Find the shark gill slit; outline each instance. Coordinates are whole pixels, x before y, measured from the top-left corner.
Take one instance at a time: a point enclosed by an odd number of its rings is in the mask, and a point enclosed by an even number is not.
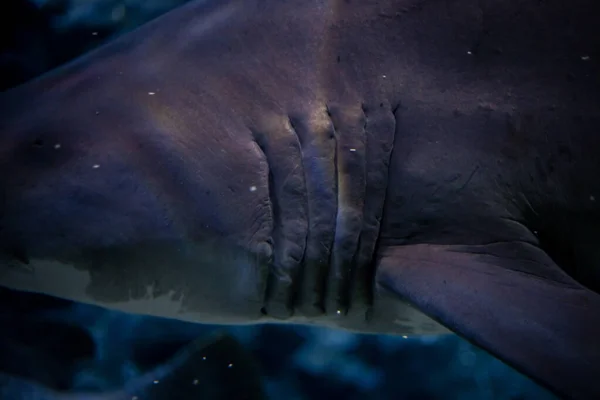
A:
[[[318,107],[311,110],[309,114],[298,118],[290,117],[290,122],[300,141],[302,152],[305,179],[307,191],[308,230],[305,255],[303,260],[301,272],[295,290],[296,294],[295,299],[297,308],[301,315],[308,317],[317,317],[326,313],[325,306],[326,286],[329,273],[337,207],[336,173],[335,166],[336,141],[332,123],[327,113],[326,107]]]
[[[303,286],[303,280],[305,272],[305,265],[307,257],[306,254],[307,242],[302,259],[300,261],[300,267],[291,283],[290,302],[290,307],[294,312],[297,306],[303,301],[301,294]],[[292,132],[294,133],[297,138],[301,148],[302,156],[304,156],[302,149],[304,144],[302,136],[298,132],[293,116],[288,115],[287,120]],[[310,225],[310,217],[308,191],[307,187],[307,197],[306,201],[307,215],[307,221]],[[304,175],[306,185],[306,170],[303,164],[302,172]],[[307,231],[307,235],[306,239],[308,243],[308,237],[311,231]]]
[[[366,300],[367,304],[370,300],[368,295],[361,297],[360,295],[361,291],[365,292],[369,291],[365,286],[370,283],[366,281],[366,277],[362,270],[364,267],[360,264],[364,251],[362,248],[365,241],[365,216],[367,211],[367,190],[369,186],[369,163],[370,159],[369,154],[370,142],[367,134],[368,114],[367,106],[362,102],[361,107],[364,121],[362,128],[362,134],[364,138],[364,165],[365,183],[362,195],[364,199],[362,228],[360,233],[358,239],[354,253],[351,259],[350,269],[345,284],[344,292],[346,296],[346,300],[348,310],[354,305],[361,301]]]
[[[332,113],[329,105],[327,103],[326,110],[332,129],[333,135],[335,141],[333,162],[334,166],[334,180],[335,184],[334,191],[336,199],[336,213],[333,230],[332,229],[333,240],[329,256],[329,260],[324,278],[322,304],[325,312],[331,312],[331,290],[336,290],[335,273],[333,263],[335,256],[335,240],[338,228],[338,221],[337,217],[339,213],[340,206],[339,199],[339,170],[338,165],[339,159],[338,148],[340,139],[338,131],[332,117]],[[339,310],[339,306],[335,303],[333,312],[337,312]]]
[[[398,105],[392,106],[382,102],[377,107],[363,108],[366,117],[365,121],[366,159],[367,176],[363,227],[359,240],[358,250],[353,261],[354,275],[352,281],[351,296],[350,300],[351,304],[363,303],[365,307],[365,320],[369,320],[374,302],[376,263],[375,256],[380,237],[381,226],[387,195],[390,169],[389,165],[395,137],[396,127],[398,126],[396,112]]]
[[[336,105],[333,109],[328,107],[336,135],[337,140],[336,161],[336,174],[338,202],[332,259],[327,291],[326,308],[335,310],[336,315],[345,315],[349,312],[350,284],[352,264],[353,259],[358,247],[359,238],[363,222],[363,212],[366,180],[364,123],[365,115],[361,107],[359,112],[357,105]]]
[[[266,161],[268,170],[268,189],[269,203],[271,206],[271,211],[273,215],[273,219],[275,220],[274,200],[275,201],[271,188],[272,182],[271,169],[268,160],[264,143],[263,135],[252,129],[249,129],[252,135],[254,142],[262,154],[263,159]],[[266,278],[258,290],[263,292],[263,305],[260,310],[261,315],[267,315],[267,310],[266,306],[271,288],[270,289],[271,272],[273,260],[273,255],[268,260],[264,260],[267,262],[268,269],[266,273]],[[271,236],[271,243],[274,248],[273,238]],[[257,257],[257,262],[263,261],[258,258]]]
[[[296,268],[292,270],[290,286],[287,293],[288,302],[288,306],[290,310],[290,317],[295,311],[300,299],[299,293],[302,282],[302,277],[306,256],[307,243],[309,232],[309,219],[310,217],[308,208],[309,206],[308,191],[306,179],[306,169],[304,163],[304,157],[302,149],[303,143],[302,137],[299,135],[291,117],[288,114],[285,118],[286,125],[289,129],[290,134],[298,144],[298,151],[300,162],[300,173],[304,182],[304,199],[303,204],[306,215],[306,231],[304,237],[304,244],[302,254],[302,256],[298,258]]]
[[[279,151],[283,152],[290,149],[286,145],[281,146],[286,140],[297,141],[297,137],[289,138],[289,132],[283,132],[284,128],[280,127],[273,132],[269,129],[265,131],[255,129],[251,129],[254,140],[266,159],[268,168],[268,193],[273,215],[273,230],[271,235],[274,249],[272,258],[269,263],[269,270],[264,288],[263,306],[261,310],[262,314],[281,319],[289,318],[293,314],[292,293],[292,283],[295,279],[302,256],[294,253],[290,246],[294,246],[294,242],[300,239],[293,237],[293,232],[286,228],[285,213],[284,209],[286,200],[286,181],[294,172],[289,170],[289,163],[281,162],[287,158],[294,159],[294,154],[280,154]],[[298,145],[297,157],[301,156]],[[301,254],[304,250],[304,246],[301,246]],[[306,235],[301,232],[305,239]]]
[[[363,159],[361,164],[361,168],[364,179],[364,185],[362,186],[360,195],[363,200],[361,223],[357,233],[357,237],[353,245],[352,253],[348,255],[347,265],[343,266],[343,274],[338,296],[339,298],[340,306],[347,314],[353,305],[352,298],[353,291],[361,284],[356,282],[358,266],[357,265],[360,247],[360,239],[364,230],[366,198],[366,194],[368,179],[368,172],[367,168],[368,158],[368,140],[366,126],[367,128],[367,108],[365,104],[361,102],[360,107],[362,115],[361,118],[363,122],[359,129],[359,135],[362,136],[363,144],[362,151],[363,155]]]

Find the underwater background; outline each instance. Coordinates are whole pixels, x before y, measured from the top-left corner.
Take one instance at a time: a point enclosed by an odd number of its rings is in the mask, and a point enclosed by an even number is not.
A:
[[[493,357],[454,335],[434,337],[413,337],[362,335],[321,328],[281,325],[230,327],[194,324],[151,317],[130,315],[40,295],[20,293],[0,288],[0,400],[49,399],[57,392],[100,393],[121,388],[136,377],[160,366],[169,366],[174,355],[198,338],[208,337],[215,332],[226,332],[239,346],[227,346],[214,354],[223,364],[243,351],[250,359],[268,399],[471,399],[555,399],[553,395]],[[0,7],[0,22],[4,33],[0,38],[0,90],[6,90],[65,62],[117,35],[126,32],[184,2],[178,0],[5,0]],[[201,385],[213,387],[216,394],[223,387],[234,388],[242,383],[239,376],[212,375],[199,370]],[[166,400],[199,398],[186,396],[183,386],[170,385]],[[224,397],[205,395],[202,399],[220,399]]]

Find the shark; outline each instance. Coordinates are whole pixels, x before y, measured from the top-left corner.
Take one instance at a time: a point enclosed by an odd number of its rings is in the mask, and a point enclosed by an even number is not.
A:
[[[203,323],[232,324],[285,323],[313,324],[358,332],[409,335],[457,333],[566,399],[600,399],[600,157],[600,66],[598,14],[592,0],[517,2],[493,0],[193,0],[37,78],[0,93],[0,285],[130,312]]]

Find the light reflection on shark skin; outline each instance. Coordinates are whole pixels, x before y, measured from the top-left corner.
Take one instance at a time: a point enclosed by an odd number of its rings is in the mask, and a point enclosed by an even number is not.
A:
[[[600,210],[594,199],[599,190],[600,161],[593,150],[599,147],[600,82],[591,73],[598,59],[575,57],[573,48],[600,48],[590,0],[567,5],[557,1],[521,4],[390,1],[234,1],[192,2],[48,74],[0,95],[0,241],[3,285],[141,313],[219,323],[307,322],[361,331],[397,333],[455,331],[567,398],[600,398],[600,314],[600,264],[595,250]],[[144,300],[150,287],[153,299]]]

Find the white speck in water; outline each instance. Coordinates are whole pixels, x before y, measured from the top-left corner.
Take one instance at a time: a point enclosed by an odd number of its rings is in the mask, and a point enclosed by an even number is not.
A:
[[[192,385],[198,385],[199,384],[199,380],[198,379],[194,379],[192,383],[194,384]]]
[[[97,36],[98,34],[98,32],[92,32],[93,37],[94,36]]]
[[[232,368],[233,366],[233,365],[231,362],[229,365],[228,363],[228,368]]]
[[[586,61],[587,61],[591,58],[587,55],[583,55],[585,56],[581,56],[581,60]]]
[[[138,397],[136,396],[132,396],[131,400],[138,400]]]
[[[536,230],[535,230],[532,232],[536,235],[538,235],[538,231]]]
[[[92,167],[92,168],[97,169],[101,166],[98,164],[94,164]]]
[[[95,115],[99,115],[100,113],[101,112],[97,111],[96,110]]]
[[[206,356],[204,356],[203,355],[202,360],[206,360]]]
[[[54,145],[54,149],[60,149],[61,148],[61,144],[58,143]]]
[[[382,79],[383,77],[384,79],[388,77],[386,75],[382,75]]]
[[[592,195],[589,197],[590,201],[595,201],[595,196]]]
[[[250,189],[249,187],[250,192],[254,192],[258,189],[257,188],[256,186],[250,186]]]
[[[337,310],[336,314],[337,313],[339,316],[341,314],[341,310]]]
[[[156,94],[154,93],[156,92],[148,92],[148,95],[152,95],[151,96]]]
[[[351,148],[350,151],[351,152],[356,152],[356,149],[355,148]]]
[[[468,56],[469,55],[472,55],[472,51],[467,51]]]
[[[154,384],[158,384],[159,382],[159,380],[154,380],[153,382]]]
[[[402,336],[403,339],[407,339],[409,337],[405,335]]]

